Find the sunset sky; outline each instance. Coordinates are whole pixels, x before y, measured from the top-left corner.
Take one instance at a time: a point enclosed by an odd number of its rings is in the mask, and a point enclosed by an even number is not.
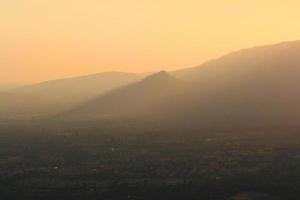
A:
[[[0,82],[33,82],[107,71],[118,71],[141,72],[155,71],[163,69],[170,70],[198,65],[207,60],[241,48],[300,39],[300,0],[294,0],[154,0],[0,0],[0,7],[0,70]]]

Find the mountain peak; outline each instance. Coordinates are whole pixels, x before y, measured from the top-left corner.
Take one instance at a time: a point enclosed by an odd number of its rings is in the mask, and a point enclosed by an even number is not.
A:
[[[167,72],[165,71],[162,71],[155,73],[149,76],[142,80],[144,82],[154,82],[169,81],[167,82],[171,81],[173,82],[178,81],[178,80]]]
[[[163,74],[161,75],[165,74],[163,75],[168,75],[168,72],[164,71],[166,70],[162,70],[154,74]]]

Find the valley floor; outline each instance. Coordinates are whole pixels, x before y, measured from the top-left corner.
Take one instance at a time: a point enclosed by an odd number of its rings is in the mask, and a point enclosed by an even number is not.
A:
[[[0,138],[0,199],[54,199],[58,200],[77,199],[103,199],[112,200],[116,199],[159,200],[175,199],[232,200],[251,199],[295,200],[300,198],[300,136],[296,130],[287,129],[236,131],[196,131],[170,130],[158,131],[154,129],[145,131],[131,129],[113,132],[107,132],[101,129],[80,131],[73,130],[62,134],[52,134],[44,131],[37,133],[29,131],[15,131],[2,128]]]

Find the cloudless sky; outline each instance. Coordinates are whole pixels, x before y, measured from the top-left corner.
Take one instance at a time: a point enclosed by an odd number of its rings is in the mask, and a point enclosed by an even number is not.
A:
[[[163,69],[168,70],[196,66],[210,59],[241,48],[300,39],[300,0],[294,0],[137,0],[0,0],[0,82],[32,82],[106,71],[118,71],[141,72],[155,71]]]

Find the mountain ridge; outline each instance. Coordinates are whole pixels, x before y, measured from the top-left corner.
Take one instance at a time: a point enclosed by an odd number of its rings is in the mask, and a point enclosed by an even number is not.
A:
[[[153,107],[157,104],[159,104],[166,100],[166,98],[173,95],[178,88],[178,86],[182,84],[181,81],[175,78],[165,71],[162,71],[151,75],[135,83],[115,89],[103,94],[96,98],[72,110],[69,114],[75,115],[81,112],[84,113],[92,112],[96,116],[115,116],[126,113],[128,113],[124,115],[133,115],[136,113],[149,111],[149,107]]]
[[[232,61],[239,62],[247,62],[247,58],[251,63],[251,58],[260,59],[260,62],[267,58],[266,56],[272,59],[276,56],[278,56],[282,53],[286,53],[286,51],[290,49],[294,49],[294,51],[299,52],[300,46],[300,40],[293,41],[287,41],[273,44],[269,44],[261,46],[257,46],[249,48],[245,48],[235,51],[229,53],[214,59],[207,61],[200,65],[193,67],[178,70],[170,72],[176,77],[186,80],[191,80],[195,81],[200,80],[202,76],[200,75],[208,70],[213,70],[211,69],[216,67],[221,66],[225,69],[227,69],[223,67],[229,67],[223,64],[229,65]],[[237,57],[242,57],[243,60],[237,60]],[[266,55],[266,53],[271,53],[271,55]],[[237,65],[240,63],[235,63],[233,64]],[[225,60],[228,63],[224,63]],[[277,59],[279,57],[275,57]],[[267,60],[268,62],[271,60]],[[297,60],[297,54],[296,59]],[[243,65],[238,65],[241,66]]]
[[[89,90],[89,98],[75,98],[70,90],[63,89],[62,95],[47,94],[38,96],[25,97],[23,102],[21,96],[16,97],[23,107],[17,107],[16,111],[25,113],[36,109],[35,114],[39,114],[46,111],[61,113],[70,111],[79,118],[99,117],[104,116],[112,119],[116,116],[133,116],[138,119],[142,116],[152,118],[158,121],[188,121],[204,125],[209,124],[214,125],[225,124],[273,124],[300,123],[300,108],[300,93],[297,87],[300,83],[298,75],[300,71],[300,41],[286,42],[273,45],[268,45],[261,47],[249,48],[234,52],[217,59],[205,63],[199,67],[173,72],[162,71],[143,78],[129,75],[129,81],[125,76],[126,83],[117,84],[113,81],[114,87],[105,91],[99,92],[99,87],[104,84],[96,84],[92,81],[92,86]],[[67,88],[78,90],[79,86],[71,82]],[[62,101],[52,101],[53,96],[58,96]],[[15,106],[10,106],[13,110]]]
[[[140,80],[142,78],[138,74],[118,72],[104,72],[106,73],[101,73],[84,76],[48,81],[30,85],[7,91],[12,94],[10,99],[8,98],[2,101],[2,108],[0,108],[0,118],[2,114],[4,118],[12,117],[13,118],[21,118],[19,117],[30,119],[38,117],[46,117],[50,115],[55,115],[63,111],[79,105],[86,101],[114,88]]]
[[[217,126],[226,125],[230,126],[261,125],[282,125],[294,123],[300,124],[300,108],[300,93],[297,88],[300,83],[298,76],[300,73],[300,42],[293,43],[287,43],[276,45],[270,45],[258,48],[242,50],[237,53],[233,53],[216,60],[206,63],[204,67],[198,67],[188,73],[195,78],[181,78],[188,81],[187,87],[182,87],[172,83],[172,90],[174,94],[166,92],[160,97],[166,100],[161,103],[157,104],[149,109],[138,109],[134,116],[139,120],[143,115],[145,120],[147,117],[163,123],[172,121],[177,124],[183,122],[187,122],[199,126]],[[94,101],[86,111],[84,117],[90,112],[91,116],[101,116],[108,114],[113,118],[115,113],[122,110],[119,115],[130,116],[136,105],[143,105],[143,99],[135,98],[145,94],[144,91],[137,90],[133,95],[129,92],[125,94],[119,91],[115,91],[109,98],[104,96],[100,97],[100,101]],[[161,88],[161,84],[156,84],[148,94],[150,100],[153,95],[157,95],[157,90]],[[134,101],[134,104],[130,104],[122,105],[124,99],[127,101]],[[76,116],[81,116],[79,111]],[[167,87],[166,91],[171,90]]]

